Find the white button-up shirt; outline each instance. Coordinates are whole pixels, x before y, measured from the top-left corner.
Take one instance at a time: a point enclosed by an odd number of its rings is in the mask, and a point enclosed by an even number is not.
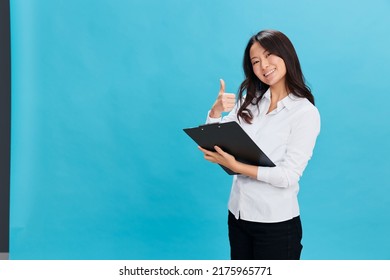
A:
[[[277,108],[267,114],[270,104],[270,88],[263,96],[258,106],[250,104],[248,108],[253,114],[252,124],[248,124],[242,119],[238,122],[237,117],[238,105],[226,116],[222,118],[207,118],[207,123],[236,121],[268,157],[275,163],[276,167],[258,167],[257,180],[243,175],[234,175],[228,208],[237,219],[240,218],[244,220],[258,222],[279,222],[291,219],[299,215],[298,195],[299,187],[299,180],[312,155],[316,140],[320,130],[320,116],[317,108],[305,98],[299,98],[291,94],[278,102]]]

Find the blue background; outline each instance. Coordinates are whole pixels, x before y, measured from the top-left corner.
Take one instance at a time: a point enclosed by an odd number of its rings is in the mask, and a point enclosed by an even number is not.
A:
[[[306,77],[313,91],[322,119],[322,129],[313,157],[301,181],[300,203],[304,230],[302,259],[390,259],[390,185],[387,179],[390,151],[388,147],[390,132],[388,105],[390,98],[388,84],[390,57],[390,2],[385,0],[361,1],[269,1],[111,0],[15,0],[11,2],[12,86],[11,230],[10,259],[229,259],[229,248],[227,234],[227,204],[231,180],[219,167],[204,161],[195,144],[183,133],[182,128],[202,124],[219,90],[219,78],[224,78],[229,92],[236,92],[243,77],[241,62],[244,49],[249,37],[260,30],[269,28],[281,30],[291,39],[296,48]]]

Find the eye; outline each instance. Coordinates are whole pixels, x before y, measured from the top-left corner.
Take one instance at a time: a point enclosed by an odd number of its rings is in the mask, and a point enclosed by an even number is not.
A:
[[[271,55],[273,54],[268,52],[265,56],[267,58]]]
[[[252,66],[253,66],[258,63],[260,62],[257,60],[252,62]]]

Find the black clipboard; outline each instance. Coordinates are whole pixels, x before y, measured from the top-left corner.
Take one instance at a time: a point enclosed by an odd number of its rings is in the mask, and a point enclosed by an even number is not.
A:
[[[274,167],[276,166],[261,149],[256,144],[241,127],[237,122],[231,121],[233,122],[207,124],[192,128],[186,128],[182,130],[189,136],[201,147],[208,150],[215,151],[214,146],[217,145],[226,152],[234,156],[239,161],[243,163],[259,166]],[[221,166],[228,174],[232,175],[237,174],[231,170],[221,165]]]

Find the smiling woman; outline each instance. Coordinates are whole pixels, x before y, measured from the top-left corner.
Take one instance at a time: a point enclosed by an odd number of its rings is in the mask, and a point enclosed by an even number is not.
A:
[[[320,117],[310,90],[305,84],[299,61],[292,43],[283,33],[273,30],[265,30],[251,37],[245,50],[243,62],[245,78],[240,87],[237,105],[232,107],[232,95],[224,93],[224,82],[221,80],[221,88],[216,101],[209,112],[207,123],[237,121],[253,140],[270,158],[277,167],[268,167],[246,164],[238,161],[231,155],[216,146],[214,152],[200,148],[208,161],[219,164],[238,174],[234,176],[229,205],[228,228],[232,259],[300,259],[302,232],[298,202],[299,181],[312,155],[316,140],[320,130]],[[226,117],[220,118],[223,111],[230,112]]]
[[[0,81],[0,131],[1,135],[0,140],[0,219],[0,259],[7,259],[9,250],[9,209],[10,181],[9,177],[10,167],[10,89],[10,29],[9,0],[0,0]]]

